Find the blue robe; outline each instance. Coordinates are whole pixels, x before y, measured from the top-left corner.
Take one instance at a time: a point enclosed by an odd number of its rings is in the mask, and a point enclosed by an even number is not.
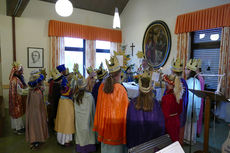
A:
[[[96,82],[92,90],[92,94],[94,98],[95,104],[96,107],[97,102],[98,90],[102,82],[102,80],[98,80],[100,81]]]
[[[127,147],[130,148],[151,140],[165,134],[165,122],[163,113],[159,103],[155,100],[154,106],[152,111],[150,112],[145,112],[142,110],[138,110],[136,109],[134,104],[137,100],[137,98],[133,98],[135,99],[132,99],[129,105],[127,115],[127,125],[126,130],[127,134]]]
[[[181,80],[181,81],[183,85],[183,89],[184,91],[182,97],[183,105],[183,109],[181,114],[180,115],[180,127],[184,127],[186,122],[187,111],[188,101],[188,86],[186,82],[182,77]]]

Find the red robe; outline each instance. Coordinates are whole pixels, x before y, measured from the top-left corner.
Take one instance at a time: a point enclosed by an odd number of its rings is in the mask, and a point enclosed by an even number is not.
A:
[[[17,86],[18,84],[21,88],[25,88],[23,84],[19,78],[15,76],[14,75],[10,81],[9,92],[9,113],[12,118],[16,119],[24,115],[25,113],[26,100],[26,96],[22,96],[17,93]]]
[[[162,110],[165,117],[165,124],[166,132],[169,134],[172,141],[179,141],[180,121],[180,115],[182,111],[182,108],[183,104],[181,99],[179,105],[176,100],[176,98],[172,89],[171,90],[167,90],[165,95],[162,98]]]

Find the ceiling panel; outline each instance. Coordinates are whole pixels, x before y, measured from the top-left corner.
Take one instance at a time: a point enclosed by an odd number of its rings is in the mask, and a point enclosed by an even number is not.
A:
[[[73,6],[73,7],[87,10],[101,13],[109,15],[114,15],[115,7],[117,7],[119,11],[119,14],[121,14],[121,13],[125,7],[129,0],[69,0],[72,2]],[[56,3],[57,0],[40,0],[42,1],[54,3]]]

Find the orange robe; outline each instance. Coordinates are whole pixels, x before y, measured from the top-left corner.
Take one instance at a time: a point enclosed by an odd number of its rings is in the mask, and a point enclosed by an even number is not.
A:
[[[127,93],[125,89],[122,85],[118,83],[114,84],[114,89],[113,93],[109,94],[107,94],[103,91],[104,83],[102,83],[99,88],[97,101],[96,112],[94,122],[94,126],[93,130],[97,132],[98,134],[98,141],[102,142],[106,144],[115,145],[126,144],[126,120],[127,110],[129,103]]]

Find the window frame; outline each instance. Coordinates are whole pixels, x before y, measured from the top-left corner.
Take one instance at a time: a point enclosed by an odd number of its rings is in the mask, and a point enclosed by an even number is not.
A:
[[[194,43],[194,36],[196,31],[192,31],[194,32],[191,32],[191,50],[190,57],[193,58],[194,58],[194,50],[199,49],[220,49],[221,41],[222,40],[210,42],[206,42]],[[217,91],[214,89],[210,89],[206,88],[206,85],[204,89],[210,91]]]
[[[86,65],[85,60],[85,53],[86,45],[85,47],[86,43],[85,39],[83,39],[83,48],[77,47],[71,47],[65,46],[65,51],[81,52],[83,52],[83,75],[85,78],[85,63]]]

